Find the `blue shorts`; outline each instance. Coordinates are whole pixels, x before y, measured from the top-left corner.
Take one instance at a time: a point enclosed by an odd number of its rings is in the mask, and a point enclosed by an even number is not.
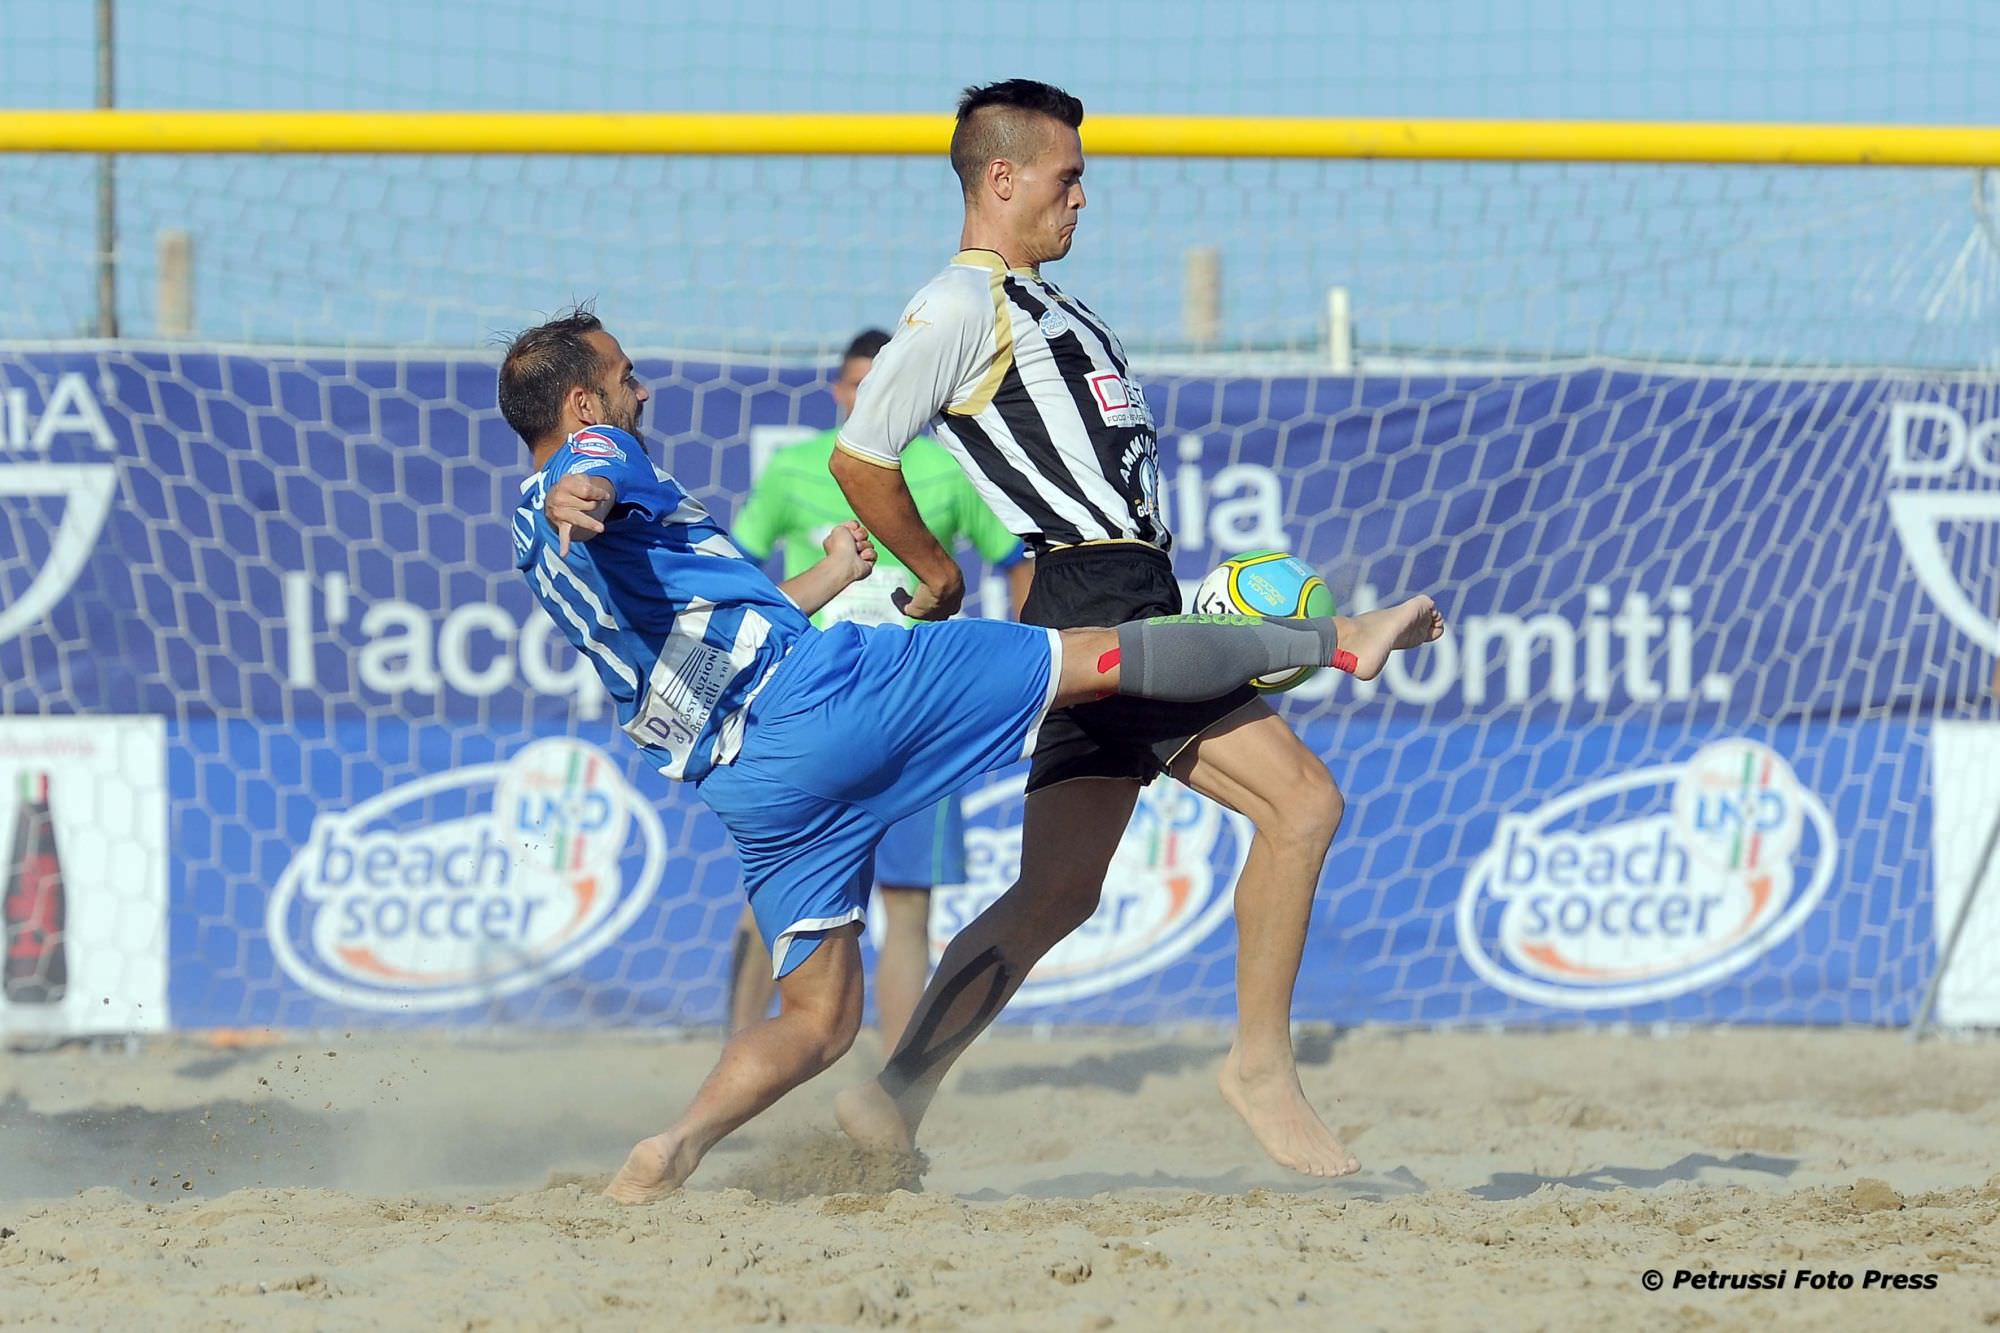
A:
[[[876,849],[873,881],[878,885],[902,888],[928,889],[941,884],[957,884],[965,881],[965,830],[960,796],[954,793],[927,810],[921,810],[889,826]]]
[[[864,918],[876,847],[890,826],[931,809],[977,776],[1030,755],[1060,678],[1060,639],[1056,630],[974,618],[901,628],[841,624],[805,634],[771,675],[749,710],[740,753],[699,781],[699,793],[725,824],[737,848],[753,914],[773,957],[773,975],[781,978],[811,954],[825,932]]]

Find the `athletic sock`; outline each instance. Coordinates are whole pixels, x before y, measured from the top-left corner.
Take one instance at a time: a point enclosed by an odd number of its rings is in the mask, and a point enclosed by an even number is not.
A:
[[[1199,701],[1224,695],[1253,678],[1297,668],[1335,664],[1339,654],[1333,618],[1303,619],[1230,615],[1181,615],[1127,622],[1118,626],[1120,693],[1169,701]]]

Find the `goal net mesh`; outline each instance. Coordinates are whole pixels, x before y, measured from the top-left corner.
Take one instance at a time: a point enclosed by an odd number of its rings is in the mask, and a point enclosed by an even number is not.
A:
[[[1324,675],[1276,703],[1342,783],[1348,811],[1318,889],[1297,1017],[1330,1022],[1908,1021],[1971,878],[2000,781],[1991,676],[2000,641],[2000,427],[1993,183],[1972,171],[1095,159],[1076,250],[1053,274],[1121,331],[1160,429],[1161,496],[1188,584],[1232,553],[1281,546],[1322,570],[1344,609],[1430,589],[1453,621],[1450,638],[1365,686]],[[860,328],[884,326],[955,246],[958,199],[941,158],[127,157],[117,163],[119,344],[69,343],[92,326],[96,165],[91,159],[0,155],[0,615],[0,869],[7,889],[6,1031],[401,1022],[709,1024],[721,1018],[740,886],[718,823],[623,749],[604,698],[513,572],[505,522],[525,460],[494,409],[495,335],[592,296],[652,387],[655,458],[719,515],[735,512],[770,446],[834,424],[828,357]],[[1164,782],[1148,789],[1092,921],[1036,971],[1011,1018],[1091,1022],[1226,1021],[1234,1011],[1230,886],[1250,846],[1245,819]],[[530,88],[567,12],[515,14],[474,42],[469,6],[415,6],[410,33],[442,51],[434,85],[398,92],[396,56],[315,13],[198,82],[184,74],[242,18],[234,5],[187,0],[172,26],[134,14],[120,99],[162,105],[477,105],[482,79]],[[1323,64],[1336,34],[1277,43],[1271,6],[1237,6],[1211,47],[1234,78],[1173,77],[1048,70],[1116,111],[1688,114],[1639,17],[1597,99],[1551,107],[1528,77],[1412,107],[1398,90],[1421,50],[1458,50],[1459,34],[1383,33],[1351,106],[1261,99],[1246,51]],[[690,104],[736,109],[870,105],[900,67],[948,68],[937,22],[908,4],[858,38],[826,28],[818,58],[697,23],[686,34]],[[1767,30],[1764,66],[1848,70],[1846,119],[1889,104],[1949,120],[1978,48],[1917,51],[1862,6],[1804,55]],[[933,896],[939,943],[1008,884],[1019,856],[1020,773],[968,791],[970,882]],[[3,58],[26,103],[73,104],[89,36],[34,15]],[[155,240],[190,235],[192,330],[166,338]],[[1188,17],[1169,6],[1164,35],[1085,14],[1078,40],[1185,49]],[[1990,964],[1946,984],[1946,1017],[2000,1016]],[[568,83],[544,105],[629,105],[618,60],[590,100]],[[1960,947],[1989,960],[2000,946],[2000,890]],[[1460,63],[1526,40],[1492,15]],[[892,109],[935,108],[951,90],[931,79]],[[678,31],[642,20],[630,46],[663,50]],[[969,566],[979,607],[1005,606],[998,582]],[[1729,108],[1747,118],[1814,111],[1775,101]],[[1864,77],[1878,48],[1894,72],[1883,92]]]

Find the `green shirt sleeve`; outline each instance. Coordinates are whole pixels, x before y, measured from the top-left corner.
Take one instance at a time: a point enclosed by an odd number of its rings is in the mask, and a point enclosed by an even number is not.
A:
[[[789,484],[785,475],[786,470],[778,457],[774,457],[753,485],[731,528],[731,534],[737,545],[749,555],[760,561],[769,557],[776,544],[790,526],[788,511]]]
[[[961,471],[955,478],[955,507],[960,531],[988,564],[1004,567],[1016,562],[1022,554],[1023,548],[1019,538],[1005,527],[982,500]]]

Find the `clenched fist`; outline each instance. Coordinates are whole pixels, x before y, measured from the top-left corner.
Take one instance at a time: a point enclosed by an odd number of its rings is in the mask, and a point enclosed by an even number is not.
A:
[[[615,500],[615,490],[609,481],[597,476],[573,473],[563,477],[546,492],[544,503],[545,517],[558,532],[560,540],[559,554],[566,559],[572,540],[587,541],[605,531],[604,521]]]
[[[866,578],[874,570],[878,554],[864,526],[858,522],[849,520],[835,526],[823,542],[823,549],[837,569],[842,569],[850,583]]]

